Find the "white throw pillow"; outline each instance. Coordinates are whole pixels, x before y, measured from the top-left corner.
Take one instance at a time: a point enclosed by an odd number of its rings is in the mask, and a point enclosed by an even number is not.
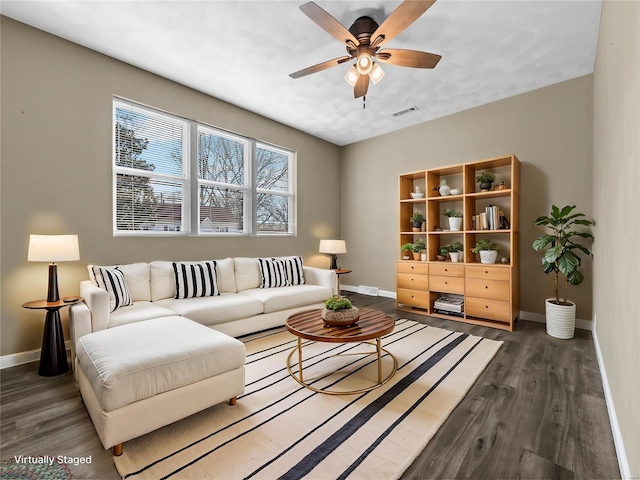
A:
[[[175,298],[178,299],[199,297],[216,296],[220,294],[218,290],[216,274],[216,261],[207,261],[199,263],[182,263],[172,262],[175,278],[176,291]]]
[[[289,285],[285,268],[284,263],[272,258],[259,258],[258,260],[261,272],[262,280],[260,288],[271,288],[287,286]]]
[[[282,257],[274,258],[274,260],[281,262],[284,266],[287,277],[288,283],[290,285],[301,285],[305,284],[304,274],[303,269],[303,260],[301,256],[290,256],[288,257]]]
[[[107,291],[109,295],[110,307],[111,312],[123,306],[132,305],[132,300],[125,279],[124,273],[117,267],[112,269],[104,267],[94,266],[92,272],[97,286]]]

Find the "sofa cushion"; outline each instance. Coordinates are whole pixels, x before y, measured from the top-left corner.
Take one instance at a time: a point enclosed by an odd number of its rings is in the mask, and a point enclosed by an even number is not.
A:
[[[289,285],[285,268],[285,264],[283,262],[270,258],[258,258],[261,274],[261,281],[260,288],[272,288],[283,287]]]
[[[170,316],[175,316],[176,312],[151,302],[134,302],[133,304],[119,309],[110,314],[109,319],[109,328],[122,325],[158,318]]]
[[[175,281],[175,276],[173,268],[173,261],[152,261],[150,264],[150,296],[152,301],[170,298],[174,298],[176,294]],[[236,293],[236,285],[233,259],[229,258],[216,260],[216,276],[219,293]],[[189,264],[202,263],[200,262],[180,262]]]
[[[172,262],[174,272],[176,288],[176,299],[192,298],[197,297],[215,296],[219,295],[216,276],[216,261],[208,261],[199,263],[182,263]]]
[[[259,288],[262,280],[258,258],[240,257],[234,257],[233,259],[235,272],[236,286],[238,292],[249,289]]]
[[[132,299],[132,301],[149,301],[151,300],[149,279],[150,281],[150,265],[147,263],[135,263],[131,264],[104,266],[104,268],[113,269],[117,267],[124,273],[126,283]],[[95,265],[88,265],[89,277],[94,284],[98,286],[92,267]]]
[[[258,288],[241,291],[239,294],[260,300],[263,304],[264,313],[269,313],[296,307],[322,302],[332,296],[332,292],[330,288],[316,285],[299,285],[297,286],[288,286],[279,288],[267,289]]]
[[[183,318],[174,316],[141,322],[88,334],[79,339],[77,350],[79,364],[89,380],[97,398],[104,410],[111,411],[140,400],[242,367],[245,362],[245,346],[236,339]]]
[[[109,303],[110,313],[119,308],[132,304],[131,296],[125,280],[125,275],[118,267],[112,268],[93,266],[92,270],[96,284],[100,288],[107,291],[109,298]]]
[[[257,315],[263,313],[263,303],[257,298],[228,293],[213,297],[203,297],[184,299],[164,299],[156,302],[157,305],[176,312],[182,316],[194,321],[208,326]]]
[[[303,266],[303,260],[301,256],[290,256],[286,257],[280,257],[274,258],[274,260],[281,262],[284,266],[287,275],[288,285],[301,285],[305,284]]]

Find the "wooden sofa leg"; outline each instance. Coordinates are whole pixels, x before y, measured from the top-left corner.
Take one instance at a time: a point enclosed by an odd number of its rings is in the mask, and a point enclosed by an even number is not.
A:
[[[121,456],[123,452],[123,447],[122,443],[112,447],[112,454],[115,456]]]
[[[236,397],[231,397],[233,398],[229,399],[229,405],[234,406],[236,405],[236,399],[237,401]]]

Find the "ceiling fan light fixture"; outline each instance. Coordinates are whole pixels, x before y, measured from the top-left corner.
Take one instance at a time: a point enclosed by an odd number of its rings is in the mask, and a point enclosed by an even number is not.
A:
[[[381,67],[378,64],[374,63],[370,73],[369,76],[371,80],[374,85],[376,84],[384,77],[385,73]]]
[[[365,52],[360,52],[357,57],[357,64],[356,62],[358,72],[363,75],[366,75],[370,73],[373,66],[373,62],[369,53]]]
[[[355,65],[352,65],[347,71],[344,78],[353,88],[356,84],[360,75]]]

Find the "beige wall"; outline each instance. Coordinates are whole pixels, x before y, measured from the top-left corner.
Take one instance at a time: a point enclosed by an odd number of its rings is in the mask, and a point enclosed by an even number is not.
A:
[[[108,264],[163,259],[191,259],[290,254],[303,254],[308,264],[328,267],[328,259],[317,254],[319,238],[337,238],[340,232],[339,147],[118,61],[3,17],[1,31],[1,99],[2,103],[1,186],[1,259],[2,331],[1,356],[41,347],[44,312],[22,310],[22,302],[46,297],[47,265],[26,262],[29,233],[75,233],[79,234],[81,261],[61,264],[58,269],[61,294],[78,294],[78,282],[87,277],[86,263]],[[113,238],[112,233],[111,157],[112,141],[112,95],[116,95],[298,151],[298,236],[294,238]]]
[[[342,185],[342,233],[347,242],[348,253],[340,262],[354,271],[342,281],[351,285],[370,285],[395,292],[395,262],[399,258],[398,213],[398,175],[405,172],[484,159],[514,153],[522,163],[521,177],[520,254],[521,311],[544,313],[544,299],[552,295],[553,279],[544,275],[540,263],[540,255],[531,248],[532,241],[544,231],[532,225],[536,218],[548,212],[552,204],[560,205],[575,204],[581,212],[592,218],[592,75],[583,77],[465,111],[344,147],[342,154],[342,177],[349,180]],[[592,260],[586,260],[584,272],[587,280],[581,285],[564,290],[578,305],[577,316],[581,319],[591,320]]]
[[[602,10],[594,76],[594,213],[596,218],[594,260],[594,305],[595,329],[629,465],[628,478],[640,478],[640,410],[638,406],[640,395],[640,278],[640,258],[637,254],[640,229],[640,2],[604,1]]]

